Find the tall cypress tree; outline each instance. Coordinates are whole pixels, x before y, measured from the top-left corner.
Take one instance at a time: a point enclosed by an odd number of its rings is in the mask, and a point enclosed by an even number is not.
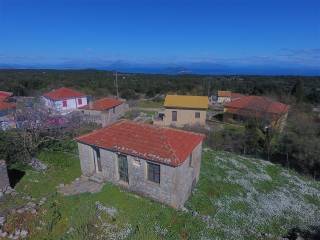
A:
[[[298,103],[302,102],[302,101],[304,97],[304,89],[303,82],[300,78],[295,84],[291,92],[291,96],[292,95],[296,98],[296,102]]]

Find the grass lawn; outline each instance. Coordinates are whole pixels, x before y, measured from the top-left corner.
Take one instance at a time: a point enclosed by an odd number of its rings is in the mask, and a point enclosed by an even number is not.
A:
[[[161,108],[163,106],[163,102],[161,101],[154,101],[146,100],[142,100],[138,102],[138,107],[143,108]]]
[[[307,228],[320,222],[320,183],[304,178],[294,172],[288,171],[277,165],[257,159],[247,158],[224,152],[217,152],[207,149],[203,152],[203,159],[200,180],[191,197],[186,204],[186,211],[178,211],[148,199],[126,191],[109,183],[104,186],[101,192],[94,194],[84,194],[68,197],[64,197],[56,193],[56,186],[61,183],[67,183],[81,175],[78,157],[72,154],[57,152],[42,152],[38,157],[50,166],[45,174],[36,172],[28,169],[25,175],[16,187],[16,191],[26,193],[36,199],[46,196],[48,200],[40,209],[36,218],[30,220],[28,227],[31,233],[30,239],[149,239],[274,239],[284,234],[293,227]],[[109,208],[115,208],[117,212],[115,216],[96,212],[96,201]],[[23,199],[9,197],[5,203],[0,206],[0,211],[13,205],[23,204]]]

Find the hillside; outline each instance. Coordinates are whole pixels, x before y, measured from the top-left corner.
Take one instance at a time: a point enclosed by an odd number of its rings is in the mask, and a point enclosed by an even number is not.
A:
[[[302,229],[307,229],[320,223],[320,183],[302,177],[295,173],[273,164],[262,160],[243,157],[224,152],[216,152],[205,148],[203,158],[200,181],[186,205],[184,211],[178,211],[147,199],[125,191],[110,184],[106,184],[100,193],[92,194],[85,194],[69,197],[64,197],[56,193],[56,186],[62,183],[68,183],[80,175],[79,160],[75,154],[56,152],[42,152],[38,157],[48,164],[49,168],[45,174],[28,169],[16,188],[19,193],[17,196],[6,196],[5,200],[0,204],[0,213],[9,212],[5,226],[6,231],[10,231],[14,226],[28,230],[30,239],[201,239],[273,239],[285,235],[287,231],[295,227]],[[36,213],[12,211],[28,203],[36,203]]]
[[[308,181],[295,173],[266,161],[243,157],[223,152],[216,152],[207,150],[204,155],[202,176],[196,191],[186,207],[206,217],[209,229],[218,229],[217,234],[223,238],[230,239],[248,238],[250,235],[253,239],[264,235],[271,238],[275,236],[280,236],[289,229],[294,227],[307,228],[320,223],[320,186],[319,182]]]

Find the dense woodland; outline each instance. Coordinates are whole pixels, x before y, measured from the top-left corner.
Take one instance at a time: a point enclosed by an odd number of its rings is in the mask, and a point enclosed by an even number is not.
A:
[[[217,76],[195,75],[173,75],[139,74],[118,74],[119,91],[121,96],[128,99],[135,98],[142,94],[151,97],[157,94],[165,94],[169,92],[184,94],[189,94],[206,95],[214,93],[218,90],[230,90],[241,93],[260,95],[268,95],[275,96],[281,100],[288,101],[286,98],[291,95],[295,85],[300,80],[303,82],[304,92],[303,100],[312,103],[320,103],[320,77],[276,76]],[[114,83],[115,77],[114,72],[91,70],[86,70],[74,71],[68,70],[64,71],[52,70],[0,70],[0,89],[9,91],[13,91],[15,95],[22,96],[36,95],[49,90],[63,86],[72,87],[97,97],[115,93]]]
[[[171,93],[201,95],[213,95],[219,90],[230,90],[244,94],[265,95],[290,105],[290,110],[286,127],[281,133],[276,131],[267,131],[256,121],[248,121],[242,127],[226,126],[222,129],[207,132],[207,144],[211,147],[218,150],[225,150],[242,154],[256,156],[294,168],[315,178],[320,178],[320,123],[319,114],[312,110],[320,104],[320,77],[278,76],[217,76],[195,75],[162,75],[140,74],[128,74],[120,73],[118,77],[119,92],[120,96],[127,99],[150,98],[164,94]],[[114,72],[90,70],[73,71],[69,70],[0,70],[0,90],[11,91],[18,96],[39,96],[44,92],[63,86],[74,88],[96,97],[116,94]],[[23,150],[20,144],[15,141],[21,137],[18,133],[0,133],[1,144],[0,149],[0,158],[9,158],[10,152],[17,156],[24,156],[18,152]],[[20,150],[15,151],[15,145]],[[38,144],[36,148],[44,145]],[[37,148],[32,150],[36,152]]]

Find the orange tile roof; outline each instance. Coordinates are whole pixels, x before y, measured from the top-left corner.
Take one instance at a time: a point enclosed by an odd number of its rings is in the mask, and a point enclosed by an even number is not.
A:
[[[10,92],[0,91],[0,101],[2,101],[14,95],[13,94],[13,93]]]
[[[218,97],[231,97],[231,91],[218,91]]]
[[[235,100],[239,98],[246,96],[244,95],[239,93],[235,93],[231,92],[231,100]]]
[[[93,102],[86,106],[80,108],[82,109],[93,110],[100,111],[107,110],[122,104],[125,102],[117,99],[111,98],[103,98],[98,100],[97,100]]]
[[[0,101],[0,110],[7,110],[14,109],[16,108],[16,104],[14,103],[4,102],[6,101]]]
[[[82,93],[72,89],[64,87],[57,89],[44,94],[43,96],[44,96],[50,99],[55,100],[61,100],[78,97],[85,97],[86,95]]]
[[[230,91],[218,91],[218,97],[230,97],[231,99],[235,99],[245,96],[245,95],[239,93],[235,93]]]
[[[275,101],[272,100],[266,97],[258,96],[245,96],[238,99],[225,104],[224,107],[226,108],[226,112],[242,115],[253,115],[257,117],[261,117],[265,115],[267,117],[274,117],[288,112],[289,108],[289,106],[285,104]]]
[[[175,167],[181,165],[186,159],[197,145],[203,141],[205,135],[170,128],[166,128],[148,124],[134,122],[127,120],[122,120],[111,125],[83,136],[78,137],[76,140],[82,143],[95,146],[109,150],[134,156]]]

